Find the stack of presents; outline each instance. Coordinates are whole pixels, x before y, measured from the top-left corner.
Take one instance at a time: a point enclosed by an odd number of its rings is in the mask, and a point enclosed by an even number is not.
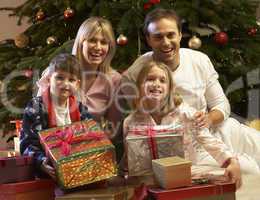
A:
[[[118,168],[120,168],[116,161],[116,153],[115,148],[105,133],[95,121],[91,120],[76,122],[69,125],[45,130],[39,133],[40,140],[56,171],[57,177],[56,181],[49,179],[40,179],[34,176],[34,162],[32,157],[20,155],[18,151],[0,151],[0,200],[86,200],[90,199],[101,200],[155,199],[164,200],[202,200],[206,199],[215,200],[219,199],[228,200],[235,200],[235,184],[227,181],[217,182],[208,181],[206,178],[199,178],[194,181],[191,174],[191,162],[184,159],[183,142],[183,136],[178,131],[178,126],[140,126],[131,128],[124,142],[125,150],[124,163],[127,167],[127,175],[123,176],[118,175]]]

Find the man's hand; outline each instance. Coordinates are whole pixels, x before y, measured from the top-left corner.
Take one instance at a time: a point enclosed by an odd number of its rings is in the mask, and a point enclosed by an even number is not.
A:
[[[210,127],[212,124],[212,122],[208,114],[202,111],[197,111],[199,112],[196,112],[194,116],[194,120],[196,128],[210,128]]]
[[[222,112],[216,109],[212,110],[207,113],[203,111],[199,111],[195,113],[194,117],[195,125],[198,128],[211,128],[209,127],[217,125],[222,122],[223,122],[224,118],[224,116]]]
[[[236,183],[236,187],[237,189],[241,187],[242,183],[242,181],[240,167],[238,160],[235,158],[231,158],[229,164],[226,169],[225,172],[225,176],[228,177],[231,181]]]
[[[47,158],[45,159],[44,159],[41,165],[41,169],[46,173],[54,180],[56,180],[56,173],[54,168],[50,165],[49,164],[49,159]]]

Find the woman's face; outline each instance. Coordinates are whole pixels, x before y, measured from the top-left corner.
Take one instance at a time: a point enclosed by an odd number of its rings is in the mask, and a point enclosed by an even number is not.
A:
[[[165,99],[168,93],[169,89],[169,81],[166,72],[162,69],[156,66],[153,66],[150,70],[145,79],[141,87],[141,95],[147,103],[151,105],[154,105],[154,103],[158,106],[159,106],[161,102]]]
[[[102,32],[101,31],[97,33],[92,37],[83,41],[83,47],[82,51],[85,63],[87,66],[88,67],[94,68],[97,69],[99,65],[103,62],[107,55],[109,50],[109,43],[105,38]]]

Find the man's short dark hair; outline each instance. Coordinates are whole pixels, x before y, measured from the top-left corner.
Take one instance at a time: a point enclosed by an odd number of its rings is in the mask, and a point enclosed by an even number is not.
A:
[[[182,26],[180,18],[174,10],[170,9],[157,8],[148,13],[145,18],[144,24],[143,31],[145,35],[149,35],[148,28],[149,24],[153,22],[157,21],[163,18],[171,19],[175,20],[179,31],[180,33],[182,30]]]

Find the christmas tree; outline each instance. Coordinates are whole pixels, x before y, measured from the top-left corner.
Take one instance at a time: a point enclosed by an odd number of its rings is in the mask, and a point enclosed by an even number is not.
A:
[[[254,88],[258,89],[260,84],[249,83],[246,76],[249,71],[259,68],[260,42],[258,27],[255,14],[256,8],[255,4],[246,0],[140,0],[64,0],[47,1],[29,0],[17,8],[0,8],[10,11],[10,16],[19,16],[18,25],[25,16],[31,25],[24,33],[20,33],[12,40],[2,41],[0,45],[0,76],[1,92],[0,117],[1,129],[10,129],[10,120],[21,119],[23,109],[26,103],[34,94],[35,83],[43,69],[47,67],[51,58],[60,52],[70,52],[78,28],[83,21],[90,16],[101,16],[110,20],[114,28],[118,46],[115,58],[113,60],[113,67],[122,72],[135,60],[137,56],[149,50],[142,33],[142,29],[144,18],[147,12],[157,7],[171,8],[175,9],[182,19],[183,27],[183,35],[182,46],[197,49],[206,53],[211,59],[220,76],[220,82],[225,90],[232,82],[241,78],[243,86],[229,95],[233,111],[245,117],[247,112],[248,90]]]

